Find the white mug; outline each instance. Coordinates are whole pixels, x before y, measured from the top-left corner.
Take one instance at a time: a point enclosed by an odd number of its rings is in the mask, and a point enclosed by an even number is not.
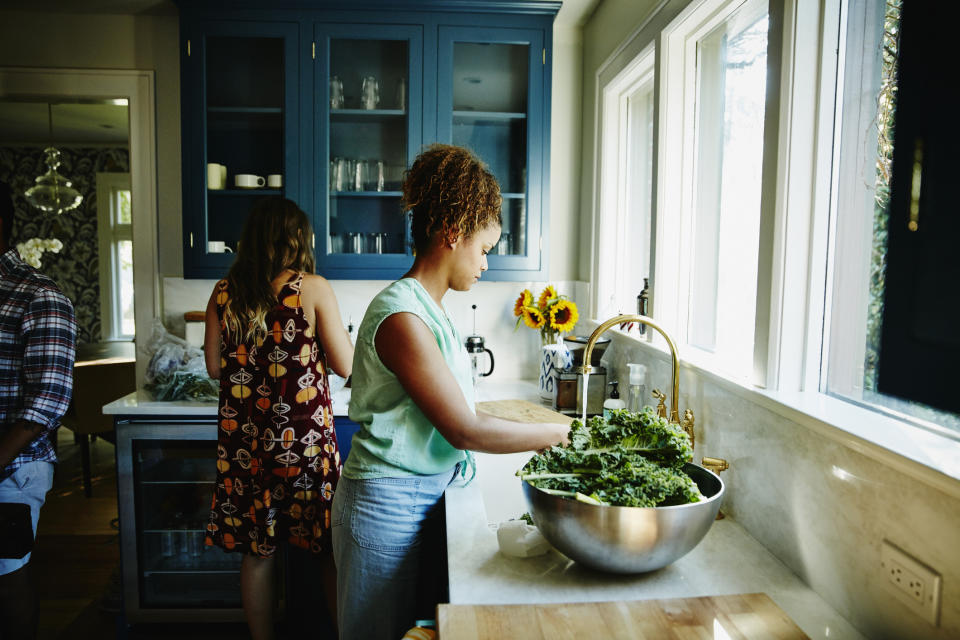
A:
[[[226,245],[225,241],[208,241],[208,253],[221,253],[228,252],[232,253],[232,249]]]
[[[218,163],[208,163],[207,168],[207,175],[208,189],[213,190],[223,190],[226,186],[226,175],[227,173],[226,166]]]
[[[272,174],[267,176],[267,186],[271,188],[281,188],[283,185],[283,176],[280,174]]]
[[[266,182],[263,177],[251,174],[237,174],[235,177],[235,185],[240,188],[259,188],[265,186]]]

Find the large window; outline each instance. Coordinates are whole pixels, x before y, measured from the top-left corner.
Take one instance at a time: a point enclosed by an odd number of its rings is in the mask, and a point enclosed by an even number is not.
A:
[[[651,315],[674,336],[685,361],[723,376],[777,392],[828,394],[955,437],[960,431],[960,416],[878,391],[881,326],[891,315],[883,308],[891,277],[887,270],[891,185],[899,84],[901,0],[841,0],[829,3],[787,3],[768,16],[768,3],[758,0],[704,0],[689,3],[658,27],[642,28],[627,45],[638,53],[599,70],[599,152],[593,271],[595,317],[604,319],[617,312],[632,311],[644,277],[651,277]],[[934,323],[920,311],[910,314],[913,333],[923,338]],[[927,233],[934,227],[928,208]]]
[[[653,47],[649,47],[634,63],[620,73],[604,90],[604,124],[600,215],[597,223],[602,249],[597,256],[597,315],[604,318],[623,313],[637,313],[637,298],[651,272],[651,247],[654,138],[654,62]]]
[[[900,0],[850,0],[845,17],[845,53],[836,132],[839,161],[837,165],[835,223],[828,315],[826,361],[821,387],[828,393],[896,415],[923,422],[925,427],[946,427],[960,433],[960,416],[881,393],[877,390],[877,373],[885,288],[890,198],[898,82]]]
[[[757,290],[767,64],[767,3],[757,0],[735,3],[714,0],[696,4],[663,31],[656,65],[652,46],[603,88],[600,185],[595,270],[597,316],[636,311],[636,298],[647,276],[651,282],[651,313],[680,344],[686,359],[736,378],[754,378],[754,338],[757,321]],[[660,74],[659,93],[655,94],[654,70]]]
[[[130,177],[128,173],[97,173],[99,255],[100,265],[101,336],[104,341],[133,339],[135,332],[133,297],[133,256]]]

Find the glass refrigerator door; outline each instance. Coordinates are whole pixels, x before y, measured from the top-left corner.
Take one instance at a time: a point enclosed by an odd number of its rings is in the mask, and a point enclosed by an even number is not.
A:
[[[218,547],[205,546],[206,529],[216,475],[217,443],[212,441],[133,440],[135,510],[139,535],[137,543],[141,608],[240,608],[239,570],[242,554],[225,552]]]

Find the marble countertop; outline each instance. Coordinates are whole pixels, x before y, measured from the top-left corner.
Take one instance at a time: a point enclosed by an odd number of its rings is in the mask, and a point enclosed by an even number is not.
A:
[[[141,389],[126,395],[103,406],[102,412],[107,415],[138,416],[176,416],[207,417],[214,418],[217,414],[217,402],[173,401],[161,401],[155,400],[150,392]],[[346,416],[350,394],[350,389],[343,388],[333,393],[333,412],[335,416]]]
[[[155,416],[161,415],[214,417],[217,412],[217,403],[212,401],[208,402],[180,401],[163,401],[155,400],[150,392],[140,389],[121,397],[103,406],[102,412],[108,415]],[[505,399],[522,399],[539,402],[536,383],[527,380],[498,382],[483,380],[477,390],[477,401],[483,401]],[[341,384],[331,383],[334,389],[333,398],[334,416],[346,416],[350,397],[350,389],[343,387],[341,378]]]

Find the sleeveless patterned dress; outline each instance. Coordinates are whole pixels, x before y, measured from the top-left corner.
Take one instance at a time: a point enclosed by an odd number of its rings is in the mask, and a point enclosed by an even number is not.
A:
[[[223,313],[230,294],[226,279],[217,283],[216,305],[221,329],[221,366],[218,422],[217,475],[205,544],[271,558],[280,543],[284,542],[316,553],[330,549],[331,502],[342,468],[334,427],[325,355],[304,315],[300,295],[304,274],[298,273],[280,289],[275,307],[266,314],[267,334],[258,345],[254,340],[238,344],[226,335]]]

